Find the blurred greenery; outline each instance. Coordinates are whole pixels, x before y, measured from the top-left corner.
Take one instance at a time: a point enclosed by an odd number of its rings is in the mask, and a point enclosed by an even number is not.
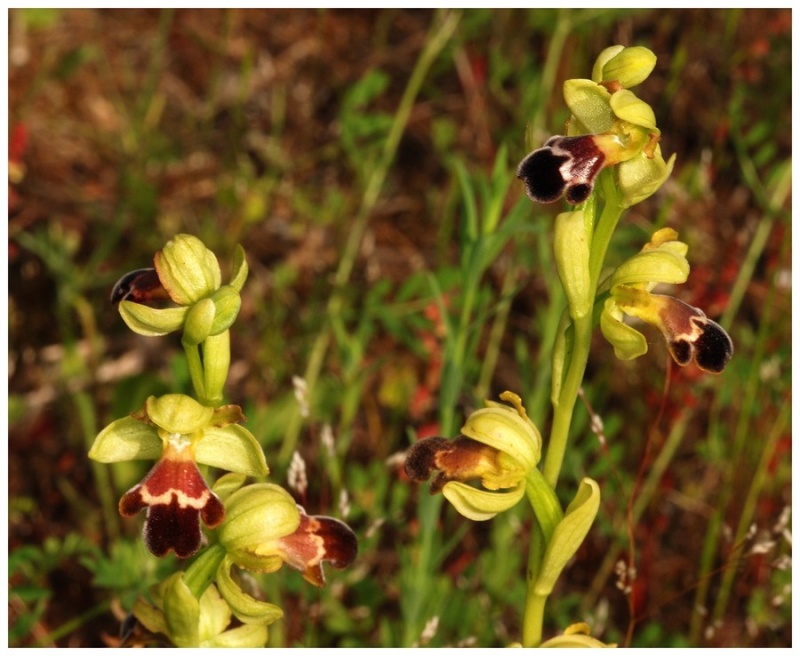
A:
[[[9,13],[9,640],[10,646],[114,646],[134,597],[175,563],[155,561],[141,547],[140,521],[118,518],[115,504],[146,466],[96,466],[85,455],[98,428],[140,407],[146,395],[191,389],[178,342],[134,337],[107,301],[112,284],[125,272],[150,265],[154,253],[178,231],[196,234],[226,263],[240,242],[251,266],[239,320],[234,326],[228,399],[242,406],[267,455],[273,481],[283,483],[292,450],[300,451],[308,466],[307,510],[343,517],[340,501],[347,494],[350,524],[359,536],[359,558],[349,570],[328,572],[327,588],[311,590],[293,570],[258,578],[255,585],[287,614],[269,633],[273,646],[501,646],[519,638],[528,516],[518,509],[483,523],[470,523],[405,478],[397,457],[416,437],[455,433],[468,413],[507,388],[520,394],[539,425],[549,422],[549,348],[564,304],[550,253],[554,207],[532,207],[513,175],[517,161],[564,126],[563,79],[588,76],[597,53],[615,43],[647,46],[659,56],[655,72],[638,91],[657,113],[664,154],[678,153],[675,173],[659,193],[627,214],[611,246],[612,264],[634,253],[660,226],[673,226],[690,246],[691,277],[676,293],[728,328],[737,350],[720,378],[673,368],[655,335],[649,354],[633,362],[616,361],[608,344],[596,339],[562,475],[565,485],[591,475],[604,489],[599,519],[547,606],[549,636],[580,620],[604,641],[637,646],[787,646],[791,644],[790,541],[791,461],[791,9],[662,10],[180,10],[12,9]],[[316,367],[308,418],[300,418],[292,380]],[[628,595],[618,589],[615,564],[633,552],[638,574]],[[439,621],[432,638],[421,637],[434,615]],[[329,429],[336,440],[331,454],[322,441]]]

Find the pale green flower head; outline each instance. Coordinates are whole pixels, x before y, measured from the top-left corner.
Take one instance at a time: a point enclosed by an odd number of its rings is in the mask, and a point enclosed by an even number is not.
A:
[[[213,584],[208,586],[198,601],[184,581],[184,572],[178,572],[152,588],[151,595],[153,602],[152,606],[141,599],[135,602],[133,611],[135,616],[150,632],[165,635],[176,647],[265,647],[268,636],[266,625],[248,624],[228,630],[232,617],[231,609]]]
[[[672,358],[683,367],[693,361],[705,372],[720,373],[733,355],[733,345],[731,339],[721,326],[707,318],[701,310],[672,297],[650,293],[657,284],[682,284],[689,276],[688,246],[678,240],[675,230],[665,228],[656,232],[650,242],[640,252],[618,267],[609,278],[609,295],[604,304],[600,319],[601,330],[606,338],[613,346],[617,357],[624,360],[634,359],[646,353],[649,348],[645,336],[635,328],[624,321],[625,316],[637,318],[657,328],[662,333]]]
[[[461,431],[462,435],[452,440],[441,438],[429,438],[416,442],[406,454],[405,469],[411,480],[426,481],[434,470],[439,470],[431,485],[431,493],[441,491],[460,513],[469,518],[478,521],[489,519],[496,514],[512,507],[525,495],[525,477],[538,463],[541,457],[542,440],[538,430],[528,417],[519,397],[507,391],[500,396],[514,407],[487,401],[488,407],[474,412],[467,420]],[[484,489],[480,489],[467,484],[471,480],[479,480]]]
[[[180,234],[170,240],[154,257],[155,269],[144,269],[127,274],[120,279],[112,293],[112,301],[119,302],[119,311],[126,324],[135,332],[147,336],[161,336],[183,328],[185,344],[199,344],[210,336],[218,335],[230,328],[237,316],[241,305],[240,293],[246,279],[248,271],[243,249],[238,245],[234,255],[233,275],[229,284],[222,286],[220,268],[216,256],[195,236]],[[171,301],[179,307],[161,307],[164,300]]]

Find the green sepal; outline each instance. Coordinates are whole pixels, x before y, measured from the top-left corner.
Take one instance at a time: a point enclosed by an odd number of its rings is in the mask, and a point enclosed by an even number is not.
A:
[[[121,316],[130,329],[138,334],[145,336],[162,336],[180,329],[184,322],[188,309],[184,307],[176,308],[154,308],[127,300],[122,300],[119,305],[118,309]]]
[[[239,293],[233,285],[225,285],[218,290],[211,296],[215,309],[215,313],[212,324],[209,331],[209,335],[216,335],[230,328],[237,318],[241,305],[241,298]]]
[[[200,601],[195,597],[183,580],[183,572],[176,572],[167,579],[160,585],[163,602],[163,609],[166,622],[166,634],[175,645],[181,647],[195,647],[200,645]]]
[[[160,458],[163,448],[163,444],[154,427],[145,422],[130,417],[126,417],[114,421],[102,430],[97,436],[88,454],[89,458],[102,463],[109,463],[143,459],[151,460]]]
[[[602,82],[605,78],[603,76],[603,68],[606,64],[609,61],[626,48],[621,45],[615,45],[605,48],[597,57],[592,70],[592,80],[596,83]]]
[[[179,234],[167,243],[154,257],[154,263],[160,280],[172,300],[181,305],[191,305],[212,293],[221,286],[221,277],[219,264],[215,255],[197,238],[191,235]]]
[[[167,626],[165,617],[163,611],[149,604],[142,597],[137,597],[132,609],[132,612],[135,617],[150,633],[167,635]]]
[[[661,154],[660,146],[656,146],[653,158],[648,158],[643,154],[619,165],[616,171],[616,179],[621,205],[626,209],[648,198],[660,188],[672,172],[677,157],[674,153],[666,163]]]
[[[442,488],[442,493],[460,514],[474,521],[484,521],[492,518],[497,514],[513,507],[521,500],[525,493],[525,481],[515,487],[502,492],[481,490],[459,481],[450,481]]]
[[[584,79],[571,79],[564,82],[563,91],[564,99],[574,118],[580,124],[576,126],[570,125],[569,135],[586,133],[597,134],[604,133],[610,130],[616,117],[610,106],[610,93],[605,88],[590,80]]]
[[[250,552],[251,557],[257,550],[260,557],[266,558],[278,556],[277,552],[269,553],[271,546],[279,539],[295,532],[300,524],[300,513],[292,496],[282,488],[272,483],[257,483],[245,487],[230,495],[226,501],[226,520],[218,530],[219,541],[226,549],[229,556],[238,564],[242,564],[238,556],[239,552]],[[247,566],[251,569],[261,569]]]
[[[245,428],[239,425],[232,424],[224,427],[206,426],[203,430],[203,436],[197,443],[195,447],[195,459],[199,463],[250,476],[265,476],[269,474],[269,469],[266,462],[263,451],[255,437]]]
[[[618,285],[634,285],[652,283],[682,284],[687,280],[690,270],[690,266],[685,256],[675,252],[668,248],[661,247],[655,249],[643,251],[628,259],[615,270],[611,278],[611,285],[612,289]]]
[[[172,434],[190,435],[204,429],[209,425],[214,413],[214,409],[201,404],[191,397],[181,394],[167,394],[160,397],[151,396],[147,399],[145,407],[148,419],[160,428]]]
[[[284,616],[282,609],[276,605],[260,601],[247,594],[233,581],[230,571],[233,563],[230,558],[226,558],[221,565],[217,574],[217,585],[220,593],[227,603],[234,615],[245,624],[268,626]]]
[[[244,625],[228,630],[209,640],[205,641],[204,646],[215,648],[260,648],[265,647],[268,639],[268,631],[267,626],[251,625]]]
[[[588,532],[599,508],[600,498],[600,487],[593,479],[585,478],[581,481],[577,494],[568,507],[563,518],[556,527],[545,551],[540,572],[534,588],[536,594],[546,596],[551,593],[559,576],[569,560],[574,556]]]
[[[216,312],[215,304],[211,298],[205,298],[196,302],[189,308],[184,325],[184,329],[182,339],[183,344],[189,346],[195,346],[207,339],[211,332]]]

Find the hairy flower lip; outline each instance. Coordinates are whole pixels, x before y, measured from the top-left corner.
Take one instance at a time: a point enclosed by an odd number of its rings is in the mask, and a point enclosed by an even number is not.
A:
[[[179,558],[187,558],[198,551],[201,541],[200,518],[210,529],[220,524],[225,517],[225,509],[218,497],[208,488],[193,459],[191,448],[176,448],[167,442],[163,455],[141,482],[124,494],[119,503],[119,514],[130,517],[147,507],[147,514],[143,530],[145,543],[153,555],[161,557],[173,550]]]
[[[553,203],[565,195],[567,202],[574,205],[584,202],[593,190],[596,177],[606,164],[606,153],[599,147],[594,135],[571,136],[553,136],[540,148],[533,151],[520,162],[516,176],[524,182],[526,193],[531,200],[542,203]]]

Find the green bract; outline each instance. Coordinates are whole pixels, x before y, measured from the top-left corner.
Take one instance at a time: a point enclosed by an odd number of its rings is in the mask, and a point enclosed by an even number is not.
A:
[[[558,214],[555,222],[554,249],[557,270],[568,300],[570,316],[574,319],[585,316],[591,311],[594,299],[589,268],[589,244],[582,210]]]
[[[557,524],[547,545],[538,579],[535,585],[535,593],[546,596],[550,594],[560,573],[581,545],[593,522],[599,508],[600,492],[598,484],[593,479],[583,478],[575,498],[568,507],[561,521]]]

